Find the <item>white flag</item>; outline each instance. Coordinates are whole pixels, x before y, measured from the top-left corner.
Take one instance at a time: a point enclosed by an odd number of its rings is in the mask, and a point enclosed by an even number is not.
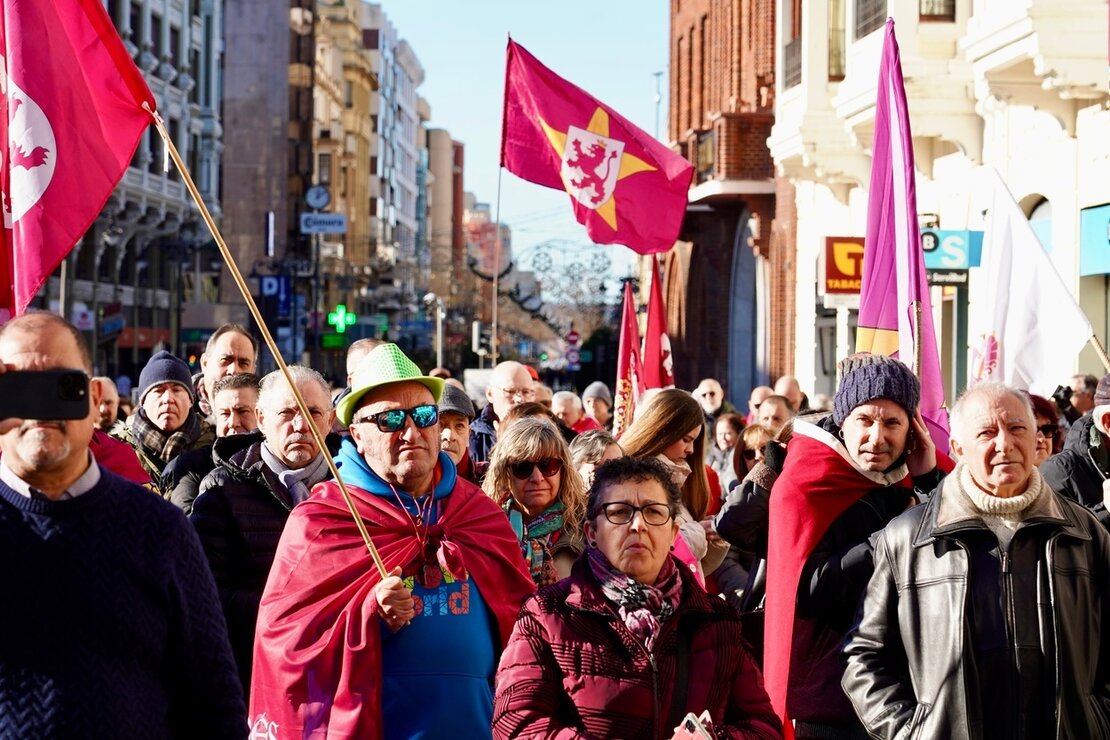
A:
[[[1062,279],[997,171],[987,167],[987,177],[983,178],[990,198],[985,224],[981,263],[971,274],[969,335],[971,383],[994,380],[1048,397],[1057,386],[1073,374],[1075,358],[1095,331]]]

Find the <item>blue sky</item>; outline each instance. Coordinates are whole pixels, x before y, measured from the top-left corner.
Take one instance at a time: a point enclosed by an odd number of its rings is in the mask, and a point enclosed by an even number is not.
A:
[[[659,122],[660,138],[666,138],[669,1],[665,0],[567,0],[561,3],[543,3],[526,0],[383,0],[382,6],[401,37],[409,42],[425,69],[425,81],[418,91],[429,103],[433,114],[429,126],[448,129],[454,139],[465,142],[465,188],[495,209],[499,155],[501,110],[507,33],[556,73],[583,88],[650,133],[656,131],[656,72],[663,72]],[[501,221],[512,226],[514,255],[521,259],[520,269],[530,269],[529,256],[536,244],[552,239],[567,240],[581,246],[578,259],[587,262],[594,249],[610,250],[612,275],[626,276],[634,253],[622,246],[593,246],[573,216],[566,193],[534,185],[504,171],[501,192]]]

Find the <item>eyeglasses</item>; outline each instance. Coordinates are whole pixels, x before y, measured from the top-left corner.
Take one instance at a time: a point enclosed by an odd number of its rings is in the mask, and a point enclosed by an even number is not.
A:
[[[380,431],[390,433],[400,430],[405,424],[406,416],[411,417],[416,427],[421,429],[430,427],[437,424],[439,416],[437,406],[433,404],[426,404],[407,409],[392,409],[354,420],[351,424],[375,423]]]
[[[669,508],[666,504],[654,503],[637,506],[621,502],[614,502],[602,505],[602,512],[607,520],[614,525],[622,525],[629,524],[633,519],[636,513],[639,512],[644,522],[652,526],[661,526],[671,520],[671,513]]]
[[[501,388],[499,389],[507,398],[514,399],[518,396],[524,401],[535,399],[536,392],[534,388]]]
[[[1049,423],[1037,427],[1037,430],[1046,437],[1054,437],[1059,428],[1059,424]]]
[[[523,461],[510,464],[509,467],[512,476],[520,480],[525,480],[531,477],[534,469],[538,468],[543,477],[549,478],[560,472],[563,467],[562,459],[556,458],[545,458],[545,459],[534,461]]]
[[[743,459],[748,460],[755,460],[757,454],[755,450],[751,449],[745,449],[742,453]]]

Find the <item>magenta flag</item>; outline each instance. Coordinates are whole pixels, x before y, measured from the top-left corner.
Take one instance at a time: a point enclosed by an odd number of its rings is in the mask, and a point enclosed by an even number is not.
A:
[[[877,92],[872,162],[856,350],[894,356],[915,369],[915,339],[921,348],[918,360],[922,392],[920,408],[938,451],[947,452],[949,435],[943,385],[917,215],[914,160],[909,116],[893,19],[887,19]]]
[[[0,188],[3,194],[4,225],[0,258],[0,322],[23,312],[40,287],[93,222],[125,172],[143,132],[153,119],[142,103],[155,108],[153,96],[123,44],[100,0],[68,0],[62,3],[37,0],[0,0]]]
[[[622,244],[643,255],[669,251],[677,237],[685,211],[693,165],[588,93],[556,75],[521,46],[508,41],[501,150],[501,165],[520,178],[551,188],[564,190],[569,194],[576,219],[585,226],[590,239],[599,244]]]
[[[640,353],[640,342],[634,297],[630,281],[625,283],[617,368],[617,377],[615,387],[613,416],[613,433],[616,438],[631,425],[635,407],[643,390],[643,370]]]

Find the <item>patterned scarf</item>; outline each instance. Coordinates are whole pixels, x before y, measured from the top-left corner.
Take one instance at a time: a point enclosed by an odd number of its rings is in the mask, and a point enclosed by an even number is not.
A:
[[[619,616],[630,631],[650,651],[658,634],[660,626],[676,612],[682,595],[682,580],[672,558],[668,556],[653,585],[645,585],[614,568],[600,549],[595,546],[588,549],[590,568],[605,596],[617,606]]]
[[[559,579],[551,549],[562,533],[564,522],[564,506],[562,501],[557,501],[536,517],[525,523],[522,513],[512,505],[514,500],[509,496],[505,507],[510,523],[516,535],[533,580],[538,587],[555,584]]]
[[[168,462],[187,449],[200,437],[201,432],[199,419],[195,411],[190,409],[184,424],[175,432],[168,434],[162,431],[151,422],[143,409],[139,406],[131,421],[133,433],[141,446],[161,459],[163,463]]]

